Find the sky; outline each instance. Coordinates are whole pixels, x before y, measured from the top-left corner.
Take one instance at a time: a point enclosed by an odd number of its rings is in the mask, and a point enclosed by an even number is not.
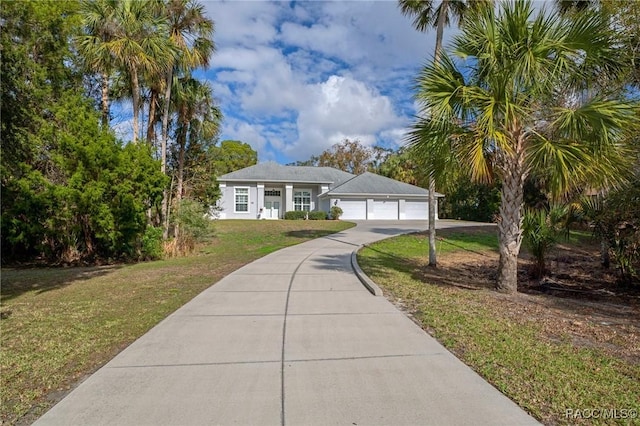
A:
[[[210,68],[195,75],[209,81],[224,116],[220,140],[231,139],[248,143],[258,152],[259,162],[274,161],[282,164],[310,158],[346,138],[355,139],[368,146],[379,145],[395,149],[402,145],[405,132],[417,111],[412,86],[421,66],[432,57],[435,41],[435,31],[420,33],[413,29],[411,19],[400,14],[396,1],[306,1],[302,2],[268,1],[202,1],[209,17],[215,21],[216,52],[211,59]]]

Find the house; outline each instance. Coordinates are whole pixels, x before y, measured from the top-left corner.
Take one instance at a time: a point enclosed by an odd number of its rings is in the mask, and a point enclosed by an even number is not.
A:
[[[342,219],[361,220],[378,220],[382,219],[395,220],[428,219],[428,190],[368,172],[357,176],[343,171],[328,167],[283,166],[273,162],[266,162],[229,173],[218,178],[221,194],[218,204],[220,219],[276,219],[283,218],[286,211],[330,211],[331,206],[339,206],[343,211]]]

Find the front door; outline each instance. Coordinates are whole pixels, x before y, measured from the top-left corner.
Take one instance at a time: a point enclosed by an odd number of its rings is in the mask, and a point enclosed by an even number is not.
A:
[[[280,215],[280,203],[281,205],[280,197],[265,196],[265,202],[264,217],[268,219],[278,219]]]

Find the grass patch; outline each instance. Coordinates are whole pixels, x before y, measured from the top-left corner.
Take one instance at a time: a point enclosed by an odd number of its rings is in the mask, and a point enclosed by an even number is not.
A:
[[[506,296],[468,283],[468,287],[442,283],[458,280],[456,268],[440,268],[440,274],[449,280],[425,281],[427,247],[424,235],[406,235],[382,241],[361,250],[358,261],[363,270],[398,304],[406,308],[421,325],[450,350],[501,391],[538,419],[547,424],[574,424],[578,423],[601,424],[630,424],[639,420],[628,419],[575,419],[566,417],[566,410],[609,409],[637,409],[639,405],[640,385],[640,367],[638,363],[593,347],[578,345],[561,325],[566,319],[558,319],[558,333],[551,333],[530,311],[540,300],[527,295]],[[463,254],[467,251],[490,253],[496,250],[495,229],[483,230],[476,229],[470,234],[444,230],[438,235],[456,244],[443,244],[440,253],[442,261],[453,256],[464,262]],[[590,316],[583,316],[579,322],[590,322]],[[576,311],[571,311],[571,318],[577,322]]]
[[[195,256],[128,265],[74,268],[2,269],[1,281],[2,326],[0,360],[1,424],[13,424],[29,412],[28,420],[34,420],[53,404],[48,395],[63,392],[84,376],[94,371],[168,315],[229,273],[256,259],[281,248],[337,232],[354,226],[348,222],[328,221],[243,221],[226,220],[215,222],[215,237],[201,247]]]

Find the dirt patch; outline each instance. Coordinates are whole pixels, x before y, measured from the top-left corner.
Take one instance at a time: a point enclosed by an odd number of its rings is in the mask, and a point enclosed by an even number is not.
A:
[[[519,262],[519,293],[511,296],[492,291],[486,292],[494,306],[517,323],[532,321],[542,326],[546,336],[553,341],[568,341],[579,347],[596,348],[635,364],[640,364],[640,287],[622,287],[617,283],[614,269],[603,269],[599,262],[599,248],[596,243],[582,244],[578,248],[560,244],[548,257],[549,274],[542,279],[532,279],[528,273],[533,263],[527,254],[523,253]],[[498,253],[489,251],[483,253],[461,250],[439,256],[437,269],[425,267],[420,268],[423,281],[461,288],[471,290],[486,290],[494,288],[498,263]]]

